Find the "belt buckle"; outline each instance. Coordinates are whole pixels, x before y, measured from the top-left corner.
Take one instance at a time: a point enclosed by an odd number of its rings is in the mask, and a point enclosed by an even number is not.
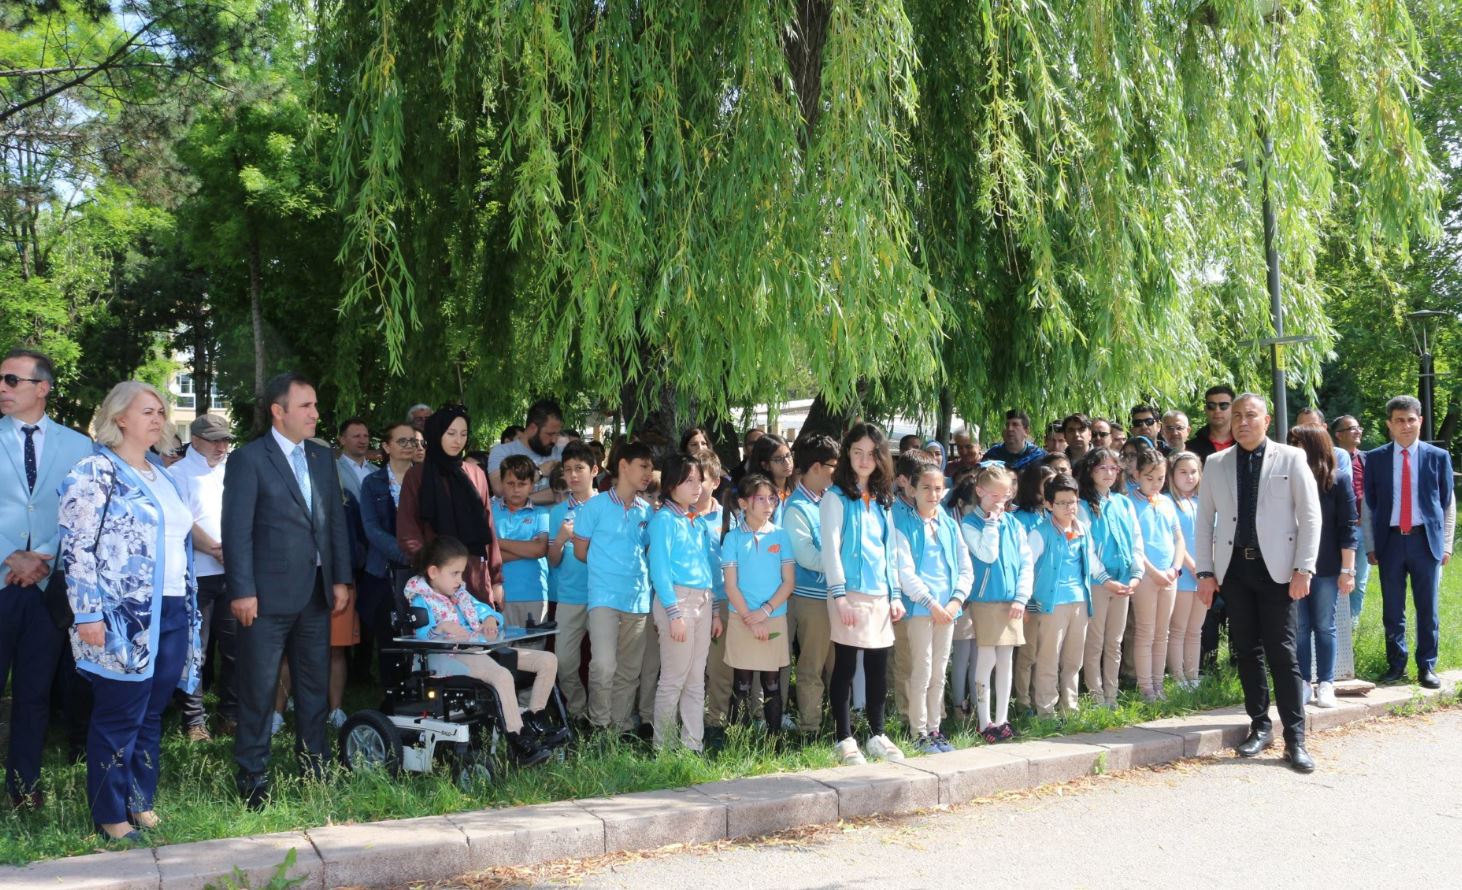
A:
[[[1260,558],[1259,548],[1244,547],[1242,550],[1243,559],[1251,561],[1256,560]]]

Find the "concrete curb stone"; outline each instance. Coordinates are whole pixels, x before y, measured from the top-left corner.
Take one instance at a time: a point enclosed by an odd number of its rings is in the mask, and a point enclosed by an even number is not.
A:
[[[0,888],[82,888],[86,890],[187,890],[223,880],[237,865],[257,884],[272,874],[292,846],[298,852],[292,875],[305,877],[304,887],[321,890],[344,885],[396,885],[449,878],[485,869],[764,834],[872,814],[895,815],[966,802],[975,798],[1188,757],[1217,754],[1243,740],[1250,722],[1241,707],[1229,707],[1097,733],[965,749],[907,760],[715,782],[687,788],[376,823],[326,826],[309,830],[88,855],[0,869]],[[1456,693],[1462,670],[1442,674],[1443,690],[1422,690],[1414,686],[1381,687],[1362,699],[1345,700],[1335,709],[1307,709],[1307,731],[1318,732],[1393,713],[1415,699]]]
[[[727,812],[727,838],[763,835],[802,826],[835,822],[839,817],[839,796],[835,788],[808,776],[785,773],[696,785],[694,789],[724,804]]]
[[[721,840],[727,837],[727,805],[694,788],[683,788],[618,795],[613,797],[578,800],[577,805],[604,822],[605,852],[651,849],[678,843],[701,843]]]

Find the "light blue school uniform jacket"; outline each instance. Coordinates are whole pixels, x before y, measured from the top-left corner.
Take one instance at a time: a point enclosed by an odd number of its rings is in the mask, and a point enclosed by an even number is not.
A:
[[[993,523],[979,506],[965,515],[960,524],[960,530],[971,556],[973,568],[973,580],[969,602],[1027,604],[1032,597],[1034,581],[1034,558],[1028,542],[1029,529],[1014,514],[1004,513]]]
[[[839,598],[849,589],[872,596],[888,596],[891,600],[900,595],[894,565],[893,524],[890,511],[873,498],[850,497],[834,484],[823,497],[820,506],[823,566],[830,597]]]
[[[649,569],[652,584],[656,597],[671,619],[681,617],[675,586],[711,590],[717,569],[711,537],[704,524],[697,521],[698,517],[682,509],[672,501],[666,501],[649,521]]]
[[[1104,568],[1092,537],[1086,526],[1078,519],[1070,537],[1050,521],[1038,525],[1026,535],[1035,566],[1033,592],[1028,608],[1036,613],[1049,613],[1058,606],[1084,602],[1089,616],[1092,612],[1090,587],[1110,581],[1110,576]]]
[[[629,505],[622,501],[614,490],[591,499],[578,510],[574,538],[588,543],[588,605],[590,609],[607,607],[631,614],[649,614],[651,588],[647,562],[648,526],[652,511],[647,501],[637,495]]]
[[[820,506],[822,496],[817,495],[800,483],[786,503],[785,512],[785,528],[791,540],[796,563],[794,596],[823,600],[827,599],[827,580],[822,568],[822,544]]]
[[[974,576],[969,554],[955,521],[941,508],[937,508],[932,519],[925,520],[912,509],[895,510],[895,556],[899,583],[907,614],[911,617],[929,617],[931,605],[947,606],[951,601],[961,605],[968,596]]]
[[[1100,501],[1100,516],[1095,516],[1086,500],[1078,501],[1080,520],[1091,536],[1097,552],[1111,576],[1125,583],[1134,584],[1142,577],[1145,567],[1143,562],[1144,546],[1134,504],[1127,495],[1110,492]]]

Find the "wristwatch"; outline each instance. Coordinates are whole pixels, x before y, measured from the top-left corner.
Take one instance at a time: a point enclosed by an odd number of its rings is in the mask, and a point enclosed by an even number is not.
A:
[[[1357,575],[1357,571],[1353,568],[1340,568],[1340,574],[1345,575],[1351,576],[1353,577]]]
[[[1215,578],[1216,577],[1215,573],[1206,571],[1204,572],[1198,572],[1195,577],[1200,580],[1205,579]]]

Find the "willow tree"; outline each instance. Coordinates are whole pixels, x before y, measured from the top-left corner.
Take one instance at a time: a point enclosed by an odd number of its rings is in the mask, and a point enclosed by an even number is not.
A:
[[[1340,226],[1368,249],[1397,251],[1436,228],[1436,179],[1407,104],[1418,86],[1413,29],[1403,2],[1238,0],[1038,3],[1031,0],[761,0],[719,3],[575,0],[379,0],[322,6],[320,29],[327,98],[343,108],[333,174],[346,223],[344,312],[356,320],[374,316],[413,380],[453,380],[468,399],[517,398],[526,386],[582,390],[657,426],[690,407],[713,413],[782,394],[790,384],[809,380],[827,403],[927,406],[942,385],[967,414],[1016,400],[1034,407],[1117,402],[1147,391],[1181,393],[1210,373],[1255,370],[1268,327],[1259,205],[1267,188],[1278,208],[1286,306],[1296,327],[1319,337],[1295,358],[1303,378],[1330,345],[1313,266],[1321,238]]]

